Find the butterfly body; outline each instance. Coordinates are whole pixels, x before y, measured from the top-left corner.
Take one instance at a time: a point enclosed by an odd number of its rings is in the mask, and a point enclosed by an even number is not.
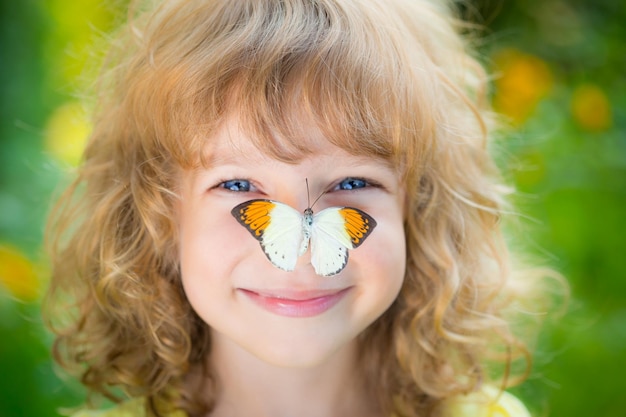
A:
[[[301,256],[307,251],[312,233],[313,225],[313,212],[311,208],[307,208],[304,212],[302,219],[302,235],[303,233],[300,249],[298,255]]]
[[[299,256],[303,256],[311,248],[311,262],[317,274],[324,276],[335,275],[345,268],[348,260],[348,250],[357,248],[369,235],[376,225],[375,220],[365,212],[351,207],[329,207],[315,214],[310,207],[301,213],[285,204],[271,200],[257,199],[242,203],[233,208],[231,212],[238,222],[248,230],[254,238],[258,240],[266,256],[276,267],[288,271],[294,270]]]

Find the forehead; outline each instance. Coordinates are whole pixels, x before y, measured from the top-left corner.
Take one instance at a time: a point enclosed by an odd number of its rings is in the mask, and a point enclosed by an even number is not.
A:
[[[238,117],[228,117],[211,136],[206,138],[206,144],[203,150],[203,166],[208,167],[217,165],[246,163],[253,164],[264,163],[268,161],[278,161],[296,164],[305,159],[315,159],[321,157],[346,166],[357,166],[374,162],[391,168],[391,164],[386,159],[376,156],[364,155],[359,152],[350,152],[329,140],[315,124],[302,120],[302,130],[294,137],[285,137],[276,132],[272,132],[270,137],[256,129],[246,128]]]

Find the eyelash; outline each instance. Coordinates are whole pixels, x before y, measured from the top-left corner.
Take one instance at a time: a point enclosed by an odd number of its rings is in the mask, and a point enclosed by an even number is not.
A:
[[[363,178],[355,177],[346,177],[333,186],[330,191],[352,191],[370,187],[375,187],[379,189],[380,185],[374,181]],[[248,192],[255,187],[253,185],[248,179],[230,179],[221,181],[217,184],[216,188],[221,188],[233,192]],[[349,186],[349,188],[340,188],[345,182],[345,186]],[[241,185],[245,182],[245,186]]]
[[[333,187],[332,191],[351,191],[355,190],[369,187],[375,184],[371,181],[363,178],[355,177],[347,177],[337,183],[336,187]],[[344,183],[351,188],[338,188]],[[361,186],[354,187],[355,182],[359,182]]]
[[[231,179],[222,181],[217,184],[216,188],[222,188],[228,191],[237,192],[249,192],[253,187],[250,181],[245,179]],[[232,189],[236,187],[241,187],[241,183],[246,183],[245,190]],[[230,183],[230,186],[227,185]]]

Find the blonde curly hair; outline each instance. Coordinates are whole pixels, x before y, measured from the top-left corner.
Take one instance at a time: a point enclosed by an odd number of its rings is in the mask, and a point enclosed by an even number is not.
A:
[[[78,374],[90,391],[114,398],[117,386],[128,395],[147,397],[154,413],[164,410],[157,405],[174,404],[194,417],[211,409],[214,399],[202,399],[189,383],[190,375],[212,376],[202,365],[210,347],[209,327],[192,311],[182,288],[177,256],[177,231],[174,209],[178,197],[177,182],[181,172],[207,163],[202,152],[219,123],[235,112],[260,149],[283,161],[295,161],[308,153],[307,145],[290,139],[302,131],[303,120],[312,121],[332,143],[353,154],[383,158],[396,166],[408,194],[405,227],[407,250],[406,276],[399,297],[387,312],[359,336],[363,375],[387,412],[400,416],[433,415],[440,402],[499,377],[502,387],[513,381],[510,365],[520,358],[529,366],[528,350],[513,334],[506,315],[525,286],[511,274],[511,260],[502,238],[500,220],[507,188],[500,185],[498,171],[487,151],[490,115],[486,98],[487,76],[460,36],[463,25],[453,17],[449,3],[421,0],[215,0],[199,1],[167,0],[155,6],[134,7],[127,24],[114,40],[99,81],[93,130],[76,178],[51,215],[49,234],[53,272],[45,307],[55,335],[54,356],[63,366]]]

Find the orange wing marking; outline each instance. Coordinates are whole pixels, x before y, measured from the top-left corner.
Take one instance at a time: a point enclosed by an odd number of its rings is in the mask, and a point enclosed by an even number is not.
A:
[[[364,212],[355,208],[345,207],[340,212],[345,221],[345,228],[355,248],[359,246],[371,232],[376,225],[376,221],[370,216]]]
[[[232,214],[235,216],[239,223],[246,227],[255,238],[259,239],[271,222],[271,218],[270,214],[275,205],[273,202],[266,200],[253,200],[241,204],[237,206],[232,210]]]

